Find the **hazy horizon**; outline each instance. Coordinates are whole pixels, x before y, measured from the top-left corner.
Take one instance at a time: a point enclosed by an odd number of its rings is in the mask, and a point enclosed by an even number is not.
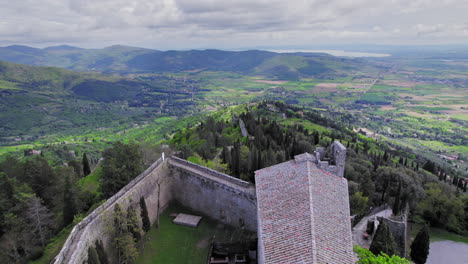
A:
[[[409,2],[401,0],[387,1],[353,0],[279,1],[252,1],[240,0],[228,2],[218,2],[211,0],[192,1],[186,0],[162,0],[158,1],[140,0],[129,1],[117,0],[102,0],[98,1],[84,0],[66,1],[44,0],[39,4],[29,1],[2,3],[0,29],[0,46],[18,44],[37,47],[46,47],[64,44],[86,48],[98,48],[116,44],[163,50],[173,49],[178,50],[213,48],[227,50],[242,48],[267,47],[274,49],[284,46],[295,46],[304,49],[315,49],[319,46],[348,45],[448,45],[468,45],[468,22],[465,17],[468,10],[468,2],[459,0],[422,0]]]

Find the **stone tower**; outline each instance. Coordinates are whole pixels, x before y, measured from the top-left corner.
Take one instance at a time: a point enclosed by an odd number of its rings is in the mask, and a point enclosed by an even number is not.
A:
[[[346,157],[346,148],[338,141],[334,141],[331,147],[331,158],[330,165],[335,165],[336,167],[336,175],[342,177],[344,176],[345,163]]]

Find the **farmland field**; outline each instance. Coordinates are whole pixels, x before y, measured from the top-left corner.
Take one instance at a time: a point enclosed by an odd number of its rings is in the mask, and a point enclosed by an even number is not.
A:
[[[468,88],[468,62],[463,59],[440,60],[414,57],[390,57],[370,59],[362,67],[347,68],[326,62],[327,67],[334,70],[334,75],[317,74],[312,77],[290,78],[282,78],[281,74],[275,77],[259,75],[249,75],[237,72],[207,70],[203,69],[164,73],[129,74],[129,78],[156,88],[150,88],[142,98],[137,107],[129,107],[129,103],[117,105],[110,104],[94,116],[95,124],[104,121],[103,126],[98,128],[93,125],[78,129],[56,130],[32,128],[36,136],[16,136],[21,140],[12,142],[10,138],[1,143],[0,154],[46,144],[61,144],[65,142],[80,145],[94,145],[93,149],[103,149],[109,142],[118,141],[140,140],[156,142],[171,135],[180,125],[181,118],[189,118],[193,124],[197,120],[196,116],[228,106],[266,99],[278,100],[312,109],[323,109],[323,115],[330,115],[334,112],[341,112],[353,115],[352,126],[371,133],[374,137],[393,142],[421,152],[427,157],[434,158],[441,163],[466,171],[468,152],[466,146],[468,142],[468,96],[466,92]],[[33,97],[41,104],[55,115],[63,108],[55,102],[48,101],[41,97]],[[67,110],[67,118],[77,123],[86,123],[91,115],[79,115]],[[74,107],[87,110],[96,106],[78,100],[69,104]],[[292,67],[302,67],[300,61],[295,57],[285,62]],[[3,81],[0,85],[3,89],[17,89],[14,83]],[[119,115],[133,115],[139,115],[130,119],[118,119]],[[28,115],[25,120],[35,121],[35,115]],[[267,62],[273,65],[280,62],[275,60]],[[51,122],[56,122],[55,117],[51,116]],[[15,116],[22,113],[6,113]],[[68,126],[63,120],[61,125]],[[20,104],[21,100],[14,103]]]

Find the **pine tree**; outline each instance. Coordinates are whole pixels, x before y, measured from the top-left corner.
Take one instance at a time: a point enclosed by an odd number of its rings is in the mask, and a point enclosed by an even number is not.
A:
[[[430,242],[429,237],[429,230],[427,226],[424,226],[418,233],[415,238],[411,246],[411,253],[410,255],[415,264],[425,264],[429,253],[429,246]]]
[[[82,160],[83,170],[84,176],[90,175],[91,171],[88,158],[87,157],[86,153],[84,153],[83,156]]]
[[[150,221],[146,204],[144,197],[141,197],[140,199],[141,215],[143,225],[143,229],[146,233],[147,232],[150,230],[151,225]]]
[[[395,254],[396,252],[396,245],[393,236],[385,222],[381,222],[377,230],[371,245],[369,249],[372,253],[376,255],[380,254],[380,252],[382,252],[390,256]]]

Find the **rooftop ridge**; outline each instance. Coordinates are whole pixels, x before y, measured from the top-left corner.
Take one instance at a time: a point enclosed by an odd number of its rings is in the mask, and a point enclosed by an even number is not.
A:
[[[313,215],[311,218],[310,216],[311,224],[311,228],[312,242],[311,240],[312,248],[312,262],[313,264],[317,263],[317,247],[315,239],[315,221]],[[308,182],[309,200],[310,198],[309,205],[310,209],[309,209],[312,213],[313,209],[313,195],[311,177],[310,178],[311,171],[311,167],[310,169],[311,163],[307,161],[306,167],[307,165]]]

